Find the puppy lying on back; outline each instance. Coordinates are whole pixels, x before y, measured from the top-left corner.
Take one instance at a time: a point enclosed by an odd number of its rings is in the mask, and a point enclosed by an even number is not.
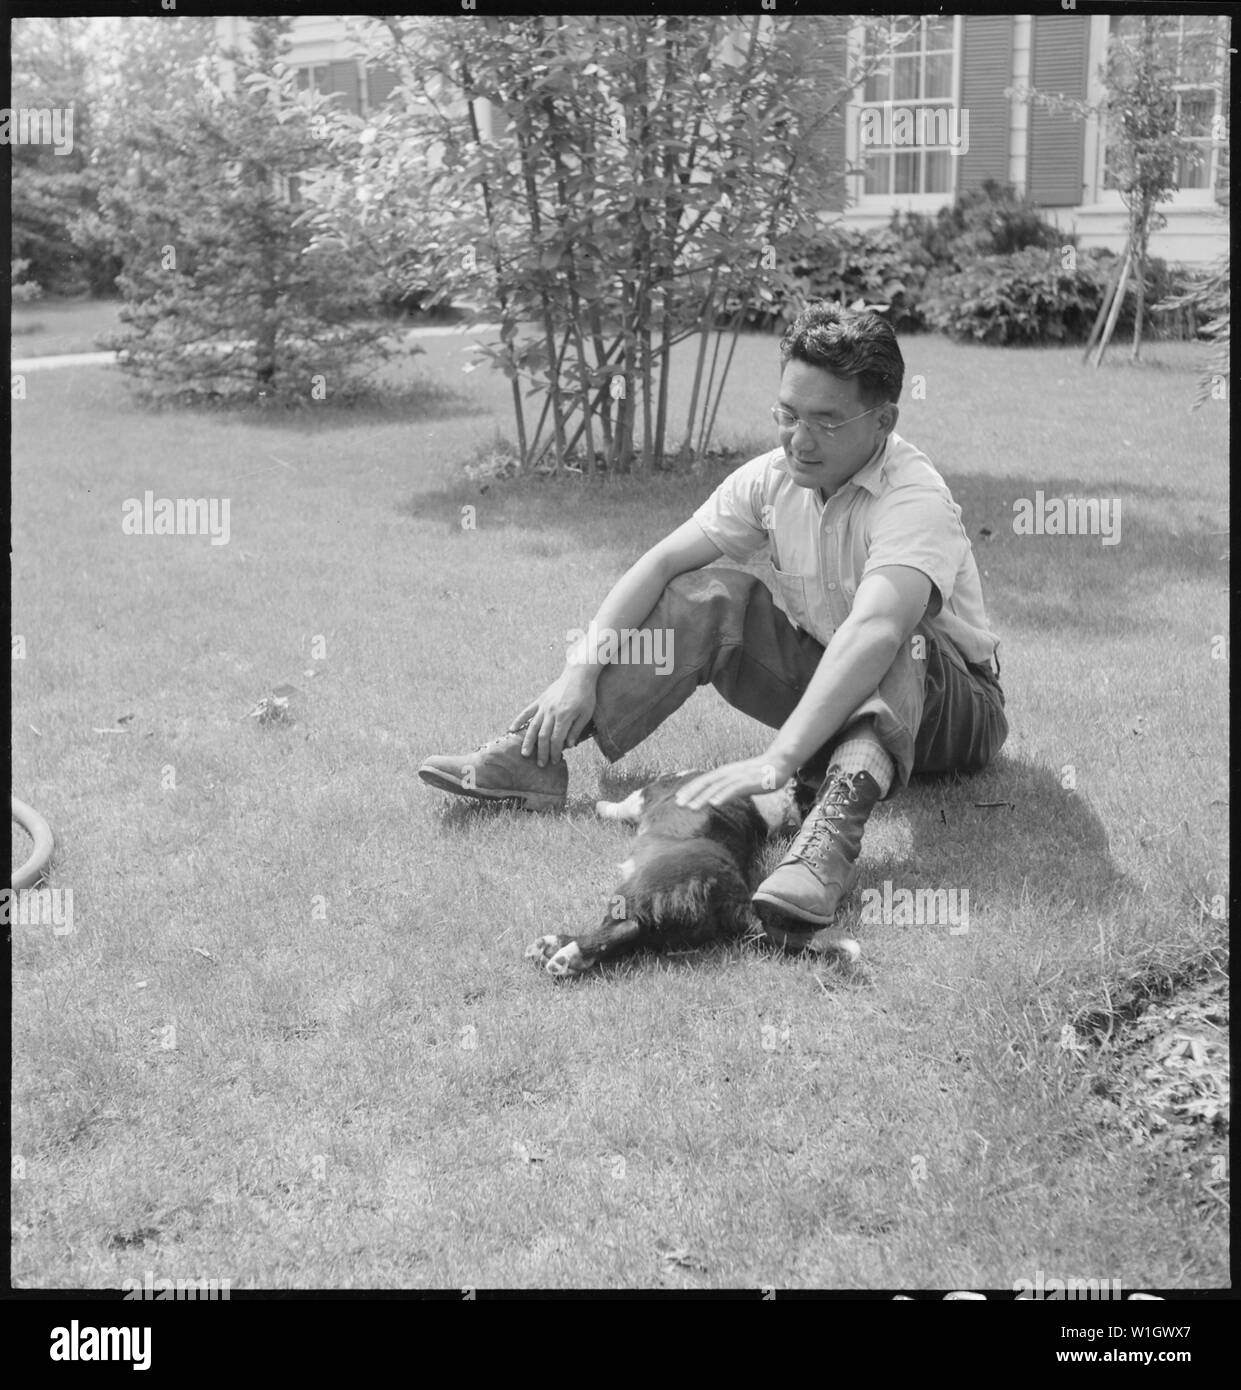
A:
[[[619,803],[597,802],[596,809],[601,818],[635,823],[640,827],[632,856],[621,865],[621,877],[600,927],[576,937],[545,935],[531,944],[525,956],[542,962],[553,977],[580,975],[601,962],[637,949],[679,949],[742,934],[758,924],[751,907],[752,876],[759,849],[770,835],[796,831],[799,818],[791,795],[786,792],[771,793],[695,810],[677,805],[674,794],[698,773],[690,771],[663,776]],[[792,938],[778,943],[793,950]]]

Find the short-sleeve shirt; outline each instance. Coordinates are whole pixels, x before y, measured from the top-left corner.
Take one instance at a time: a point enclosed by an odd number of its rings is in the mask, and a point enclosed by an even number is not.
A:
[[[798,485],[788,473],[782,447],[754,459],[732,472],[693,515],[706,535],[731,560],[748,561],[767,549],[776,601],[793,623],[825,646],[850,612],[857,588],[864,577],[882,566],[904,565],[925,573],[939,595],[940,610],[926,620],[938,636],[946,636],[968,662],[990,663],[999,641],[987,624],[977,566],[959,509],[942,477],[923,453],[893,432],[867,463],[825,502],[819,490]]]

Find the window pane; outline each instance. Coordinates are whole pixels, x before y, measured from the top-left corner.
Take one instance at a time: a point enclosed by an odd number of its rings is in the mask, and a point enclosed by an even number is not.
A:
[[[1160,27],[1155,44],[1155,50],[1159,66],[1168,68],[1175,72],[1178,68],[1179,35],[1175,21],[1171,21],[1170,28]]]
[[[1178,159],[1175,176],[1177,185],[1180,189],[1208,189],[1211,185],[1210,181],[1212,152],[1210,145],[1202,147],[1198,160],[1188,155]]]
[[[893,60],[893,100],[909,100],[917,98],[918,70],[918,57],[899,57]]]
[[[920,192],[918,170],[920,155],[916,152],[902,152],[895,155],[894,186],[893,191],[897,194],[908,194]]]
[[[865,194],[870,195],[886,195],[890,192],[891,158],[888,154],[877,154],[867,153],[865,165]]]
[[[864,87],[863,101],[868,102],[882,102],[890,99],[890,75],[885,71],[876,74],[867,78]]]
[[[925,73],[925,87],[923,95],[928,98],[943,98],[952,96],[952,79],[953,57],[951,53],[931,55],[926,58]]]
[[[1180,94],[1180,110],[1177,130],[1179,134],[1188,138],[1196,138],[1209,137],[1211,133],[1211,121],[1214,114],[1215,102],[1213,93],[1185,92]]]
[[[928,152],[925,157],[926,169],[926,185],[923,191],[929,193],[946,193],[951,191],[951,167],[952,155],[945,151],[939,152]]]
[[[1197,29],[1186,33],[1182,48],[1180,69],[1178,73],[1179,80],[1190,83],[1209,82],[1214,80],[1221,66],[1221,54],[1216,32]]]
[[[953,34],[954,24],[952,18],[935,18],[927,20],[925,28],[925,50],[929,52],[936,50],[953,50]]]

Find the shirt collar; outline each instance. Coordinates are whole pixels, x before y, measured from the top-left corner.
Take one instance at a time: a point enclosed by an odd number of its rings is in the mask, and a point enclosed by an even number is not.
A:
[[[854,484],[865,488],[875,496],[880,494],[882,486],[882,473],[888,450],[893,434],[889,432],[867,462],[849,481]]]
[[[882,475],[888,449],[894,435],[890,431],[868,460],[848,481],[844,486],[856,485],[869,491],[873,496],[878,497],[882,490]],[[821,506],[825,504],[821,489],[817,489],[815,495]]]

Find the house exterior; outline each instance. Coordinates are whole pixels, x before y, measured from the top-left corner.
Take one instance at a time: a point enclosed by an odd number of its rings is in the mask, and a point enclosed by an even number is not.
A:
[[[1058,9],[1035,15],[1007,14],[923,18],[884,74],[855,93],[838,139],[842,158],[848,161],[850,193],[840,210],[847,224],[868,228],[886,223],[894,210],[932,212],[950,203],[956,194],[992,179],[1030,197],[1047,219],[1078,235],[1081,248],[1124,249],[1126,212],[1108,174],[1106,125],[1099,118],[1052,112],[1021,98],[1030,89],[1096,105],[1104,95],[1100,77],[1110,32],[1132,22],[1126,15],[1098,15]],[[1151,238],[1151,254],[1182,265],[1210,262],[1226,251],[1228,180],[1226,19],[1205,13],[1181,15],[1173,58],[1181,81],[1176,88],[1181,133],[1195,139],[1200,160],[1181,162],[1178,192],[1158,209],[1168,224]],[[938,145],[916,146],[901,142],[897,122],[883,119],[886,106],[911,109],[916,139],[919,109],[928,108],[923,126]]]
[[[1051,111],[1022,97],[1030,89],[1096,105],[1103,95],[1100,74],[1112,30],[1134,23],[1132,16],[1085,13],[1060,8],[1040,14],[966,15],[901,18],[901,44],[859,88],[829,136],[845,174],[837,205],[823,209],[859,229],[886,225],[894,211],[933,212],[952,203],[957,194],[992,179],[1030,197],[1047,219],[1076,234],[1081,248],[1124,249],[1126,213],[1110,176],[1106,124],[1098,118]],[[1200,157],[1181,162],[1178,192],[1158,209],[1167,224],[1151,238],[1150,254],[1184,265],[1202,265],[1220,257],[1228,246],[1227,19],[1223,14],[1183,14],[1166,50],[1180,78],[1175,88],[1182,133],[1194,140]],[[303,86],[338,94],[347,109],[364,116],[377,108],[397,81],[391,71],[368,69],[349,40],[343,17],[302,16],[295,19],[291,58]],[[841,16],[841,48],[855,60],[865,57],[861,28]],[[225,44],[241,42],[245,20],[228,16],[217,21],[217,34]],[[484,100],[475,107],[484,139],[491,133],[494,114]]]

